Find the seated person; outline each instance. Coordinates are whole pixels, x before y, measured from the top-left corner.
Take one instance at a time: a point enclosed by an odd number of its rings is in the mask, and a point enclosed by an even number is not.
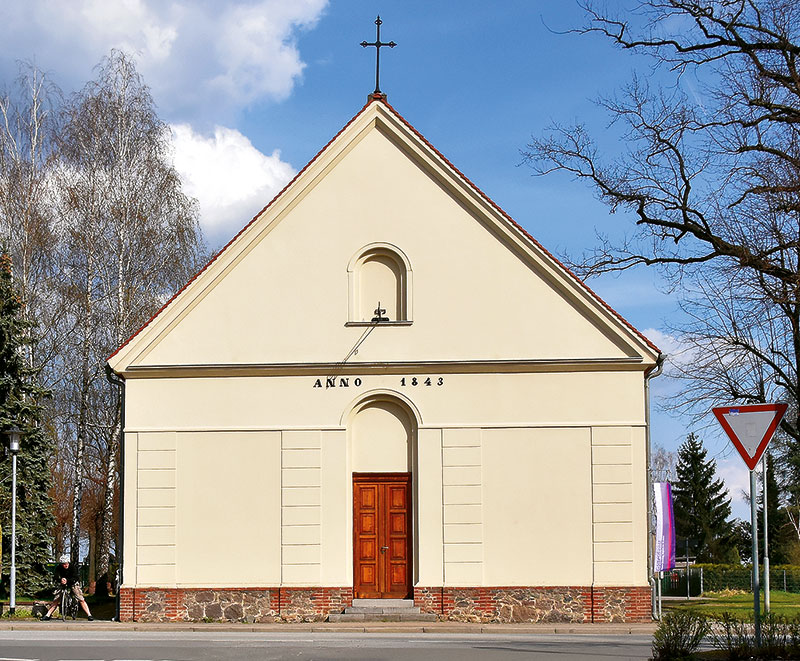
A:
[[[54,578],[57,587],[64,586],[70,588],[74,596],[78,601],[82,609],[86,614],[89,621],[94,620],[87,605],[81,589],[77,567],[71,566],[70,555],[63,555],[60,559],[60,564],[57,565],[54,572]],[[41,618],[44,620],[50,620],[53,613],[59,604],[59,600],[57,599],[48,605],[47,613]]]

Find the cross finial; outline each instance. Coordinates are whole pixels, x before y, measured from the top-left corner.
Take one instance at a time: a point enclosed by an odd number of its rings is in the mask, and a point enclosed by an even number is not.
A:
[[[382,23],[379,15],[378,15],[375,22],[376,26],[376,38],[375,42],[369,42],[363,41],[359,44],[363,47],[373,46],[376,47],[376,83],[373,95],[380,95],[381,91],[379,85],[379,74],[380,52],[381,47],[386,46],[393,48],[397,45],[394,41],[386,42],[381,42],[380,37],[380,27]]]
[[[375,315],[371,321],[374,322],[389,321],[388,317],[385,317],[386,309],[381,307],[380,301],[378,301],[378,307],[374,310]]]

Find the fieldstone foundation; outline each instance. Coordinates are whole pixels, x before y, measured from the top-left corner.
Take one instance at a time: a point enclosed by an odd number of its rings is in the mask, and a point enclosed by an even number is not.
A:
[[[323,621],[331,613],[340,613],[352,603],[353,588],[210,588],[206,589],[174,588],[122,588],[120,590],[120,617],[122,621],[158,622],[173,621],[209,621],[257,623],[262,622],[302,622]]]
[[[645,622],[651,620],[650,587],[594,588],[581,587],[417,587],[414,592],[415,605],[419,606],[422,612],[435,613],[442,619],[465,622],[495,623],[504,622],[565,622],[580,623],[603,622]]]
[[[602,588],[568,586],[564,587],[415,587],[414,602],[425,613],[433,613],[443,620],[484,623],[519,622],[556,622],[579,623],[602,622],[650,622],[650,587],[626,587]],[[121,621],[162,622],[171,621],[274,622],[309,622],[325,620],[329,614],[340,613],[353,602],[353,588],[123,588],[119,589]]]

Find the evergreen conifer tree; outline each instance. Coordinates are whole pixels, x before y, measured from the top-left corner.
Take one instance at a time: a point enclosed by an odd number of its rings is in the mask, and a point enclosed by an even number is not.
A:
[[[775,463],[771,453],[766,452],[767,474],[766,484],[767,498],[768,530],[769,536],[768,540],[770,560],[771,565],[787,564],[791,562],[792,530],[785,512],[780,506],[781,494],[777,479]],[[758,526],[759,544],[763,553],[763,493],[759,493]]]
[[[706,459],[707,452],[695,434],[690,433],[679,449],[676,469],[677,480],[673,487],[675,525],[679,548],[685,548],[685,539],[689,539],[690,554],[695,555],[698,561],[724,562],[729,559],[732,542],[732,528],[730,499],[721,480],[716,478],[716,461]]]
[[[0,432],[16,427],[21,430],[20,447],[17,463],[16,565],[17,571],[16,591],[18,595],[32,595],[52,583],[44,564],[50,559],[50,531],[53,525],[52,504],[49,494],[51,475],[48,463],[52,453],[52,441],[42,428],[40,401],[47,393],[36,384],[37,371],[26,365],[26,347],[31,341],[31,325],[23,319],[22,310],[23,304],[13,287],[11,258],[4,252],[0,257]],[[10,576],[11,522],[11,459],[9,454],[0,464],[0,523],[2,527],[3,586],[7,590]]]

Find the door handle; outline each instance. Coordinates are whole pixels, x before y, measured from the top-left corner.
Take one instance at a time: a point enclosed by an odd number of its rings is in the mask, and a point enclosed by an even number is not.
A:
[[[390,547],[386,546],[383,546],[380,548],[380,552],[383,553]]]

